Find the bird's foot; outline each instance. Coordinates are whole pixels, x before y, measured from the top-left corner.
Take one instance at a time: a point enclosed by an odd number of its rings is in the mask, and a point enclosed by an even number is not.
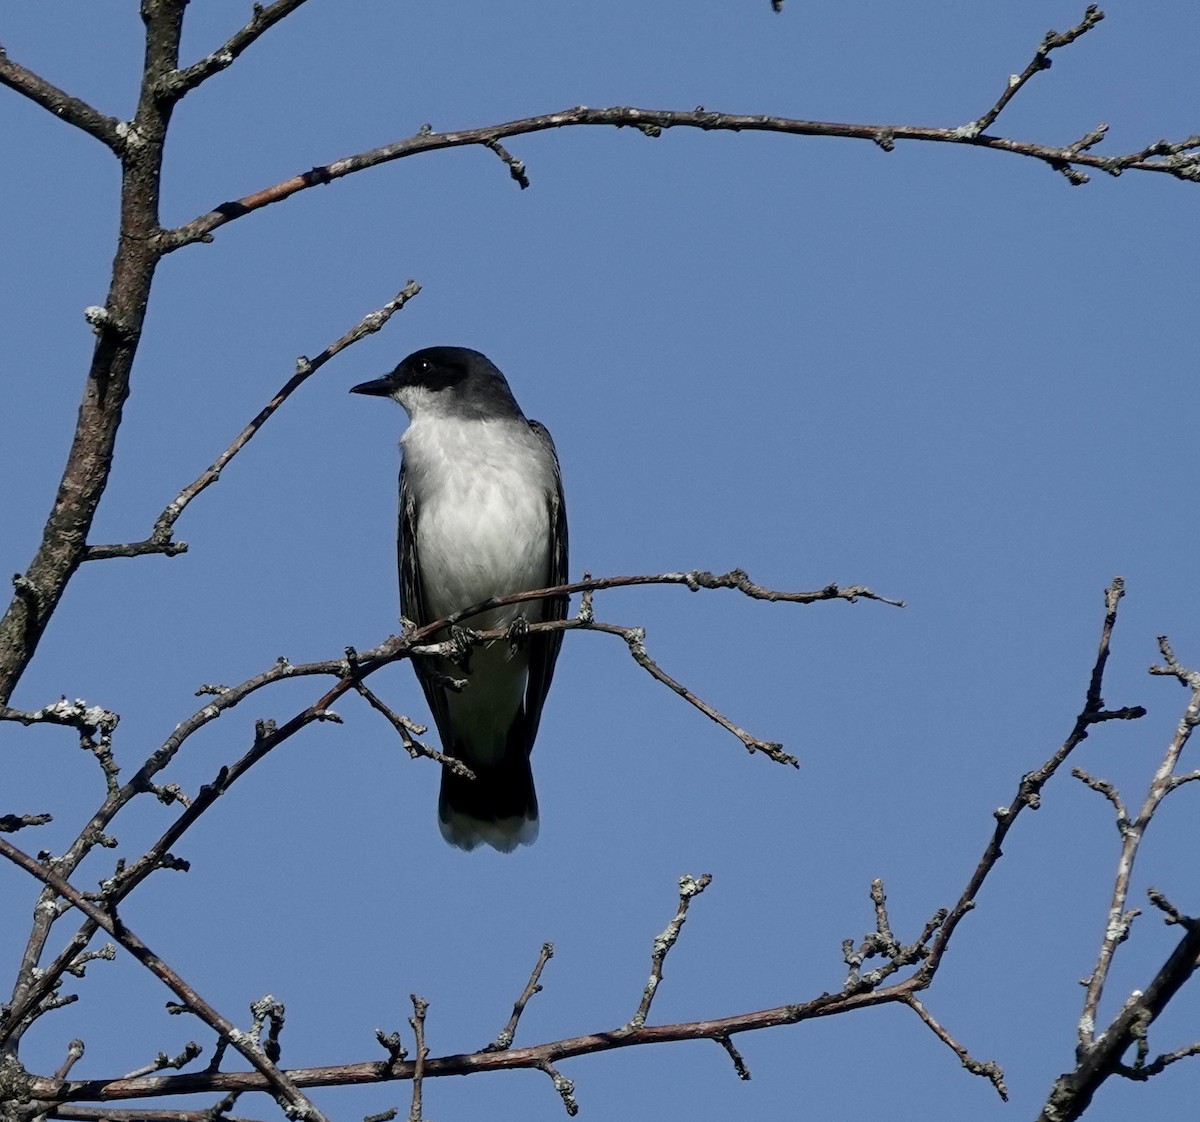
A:
[[[508,645],[510,659],[514,657],[523,650],[529,641],[530,629],[530,624],[524,615],[518,615],[510,624],[507,630],[506,640]]]
[[[475,646],[479,644],[478,632],[456,625],[450,628],[450,642],[452,650],[448,657],[458,666],[465,670],[469,671],[470,657]]]

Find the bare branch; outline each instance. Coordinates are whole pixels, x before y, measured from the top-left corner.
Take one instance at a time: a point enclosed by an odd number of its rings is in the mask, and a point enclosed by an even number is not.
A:
[[[40,814],[18,815],[10,814],[0,815],[0,833],[14,833],[24,828],[48,824],[53,820],[52,815],[47,813]]]
[[[45,1118],[69,1120],[73,1122],[258,1122],[258,1120],[231,1115],[227,1112],[234,1104],[230,1102],[224,1110],[209,1108],[201,1110],[174,1110],[163,1108],[134,1109],[83,1107],[65,1104],[50,1108],[45,1114]]]
[[[157,85],[161,96],[176,101],[217,73],[227,68],[264,33],[301,6],[306,0],[278,0],[266,6],[254,2],[252,19],[219,48],[194,64],[164,77]]]
[[[84,559],[93,520],[110,474],[133,365],[156,267],[161,257],[153,238],[159,227],[158,200],[169,111],[152,93],[157,80],[177,67],[184,8],[182,3],[145,3],[142,8],[145,37],[144,62],[137,107],[122,154],[122,199],[116,253],[102,313],[92,318],[96,339],[67,458],[40,542],[27,569],[14,580],[15,593],[0,621],[0,705],[6,705],[29,663],[68,584]]]
[[[1021,74],[1010,76],[1005,89],[991,108],[979,118],[962,127],[963,137],[977,137],[991,126],[1006,106],[1034,75],[1051,67],[1050,53],[1055,50],[1067,46],[1105,18],[1096,4],[1089,4],[1086,10],[1082,22],[1064,33],[1059,33],[1053,30],[1047,32],[1029,64]],[[1077,153],[1098,142],[1098,136],[1089,143],[1081,142],[1069,148]]]
[[[966,887],[947,915],[931,945],[928,957],[917,974],[918,988],[924,988],[934,975],[958,924],[975,905],[976,897],[987,877],[1001,857],[1003,842],[1018,817],[1026,808],[1037,809],[1040,805],[1040,794],[1045,785],[1070,755],[1088,737],[1091,726],[1115,719],[1132,720],[1144,716],[1146,711],[1141,705],[1112,711],[1106,708],[1102,696],[1103,675],[1108,661],[1119,604],[1125,593],[1123,578],[1116,576],[1105,593],[1105,615],[1097,654],[1091,674],[1084,704],[1070,733],[1056,752],[1038,769],[1024,776],[1011,803],[994,811],[996,823],[991,838]]]
[[[549,1061],[542,1061],[534,1065],[550,1077],[557,1092],[562,1100],[568,1116],[574,1117],[579,1111],[578,1104],[574,1096],[574,1085],[573,1081],[561,1075]]]
[[[714,1038],[718,1044],[720,1044],[730,1057],[733,1063],[735,1072],[740,1080],[747,1081],[751,1080],[751,1074],[742,1056],[728,1035],[719,1035]]]
[[[543,944],[537,961],[524,990],[515,1003],[508,1022],[495,1041],[485,1047],[484,1051],[497,1051],[507,1049],[512,1046],[519,1021],[529,1000],[536,994],[541,992],[540,977],[545,966],[554,953],[553,943],[548,942]]]
[[[179,1070],[198,1057],[203,1051],[201,1045],[194,1041],[190,1041],[176,1056],[170,1057],[166,1052],[159,1052],[153,1062],[129,1074],[124,1078],[136,1078],[169,1068]]]
[[[424,1069],[430,1051],[425,1043],[424,1024],[429,1002],[413,993],[411,997],[415,1015],[408,1020],[415,1034],[416,1053],[413,1063],[412,1086],[412,1095],[409,1122],[424,1122],[422,1106]]]
[[[665,958],[678,939],[686,919],[691,900],[703,892],[711,882],[712,874],[704,874],[698,878],[686,875],[679,879],[679,902],[677,912],[666,928],[654,941],[652,956],[651,972],[638,1008],[630,1022],[630,1027],[638,1029],[644,1026],[658,987],[662,980],[662,972]]]
[[[161,252],[167,253],[210,236],[217,228],[297,193],[385,163],[426,152],[479,145],[493,149],[505,139],[559,128],[584,126],[632,128],[654,137],[671,128],[695,128],[707,131],[756,131],[798,136],[817,136],[867,140],[890,152],[898,141],[919,141],[965,145],[1037,159],[1057,171],[1072,170],[1072,183],[1087,183],[1087,174],[1075,170],[1086,166],[1117,176],[1126,170],[1154,171],[1190,181],[1200,180],[1200,135],[1175,142],[1160,141],[1125,156],[1101,157],[1088,151],[1099,139],[1086,139],[1060,147],[987,135],[984,130],[1029,78],[1017,76],[989,112],[966,126],[932,127],[874,123],[845,123],[708,111],[702,108],[687,111],[619,106],[599,108],[580,106],[526,118],[469,129],[435,132],[426,126],[408,138],[319,165],[238,199],[226,201],[207,213],[161,235]],[[1027,76],[1046,68],[1048,52],[1066,44],[1100,20],[1100,12],[1086,16],[1083,24],[1061,35],[1048,34]]]
[[[65,1080],[72,1067],[84,1055],[85,1049],[83,1041],[77,1038],[70,1041],[67,1054],[63,1062],[55,1072],[55,1079]]]
[[[693,572],[589,579],[571,584],[490,599],[361,653],[349,649],[346,658],[295,665],[282,658],[270,669],[234,687],[204,687],[201,692],[214,695],[214,699],[175,727],[171,734],[122,788],[111,793],[62,861],[61,870],[68,876],[118,810],[140,792],[149,790],[162,798],[168,789],[155,786],[153,780],[194,733],[255,692],[275,682],[301,676],[330,676],[338,679],[321,698],[283,724],[261,723],[253,746],[231,766],[221,768],[211,782],[204,786],[153,846],[116,878],[110,888],[110,899],[115,905],[149,874],[169,862],[171,849],[198,819],[233,783],[273,750],[303,728],[329,717],[331,706],[352,687],[383,666],[421,651],[441,650],[419,645],[449,626],[491,608],[556,595],[656,584],[682,585],[692,589],[735,588],[754,598],[804,604],[833,599],[882,598],[857,585],[845,589],[831,584],[815,592],[782,592],[754,585],[740,569],[720,576],[697,570]],[[87,919],[48,967],[37,966],[52,920],[45,911],[39,911],[7,1017],[0,1017],[0,1046],[22,1031],[29,1015],[54,987],[69,963],[86,947],[97,927]],[[762,750],[778,762],[795,763],[778,745],[754,739],[660,671],[661,678],[691,703],[738,736],[749,750]],[[530,625],[530,632],[558,630],[594,630],[626,637],[632,630],[579,617]],[[477,642],[507,638],[507,631],[474,633]]]
[[[1116,949],[1128,936],[1130,922],[1138,912],[1127,910],[1128,894],[1134,866],[1145,831],[1162,801],[1178,784],[1174,782],[1174,773],[1181,754],[1200,716],[1200,675],[1181,666],[1177,661],[1166,637],[1159,637],[1159,644],[1167,663],[1166,669],[1151,667],[1151,673],[1167,673],[1192,688],[1192,695],[1184,715],[1156,771],[1141,807],[1135,817],[1131,819],[1114,792],[1108,796],[1118,810],[1118,823],[1121,833],[1121,846],[1109,909],[1096,966],[1088,979],[1083,1009],[1078,1030],[1079,1047],[1086,1051],[1096,1044],[1096,1018]],[[1101,1035],[1106,1039],[1111,1035],[1111,1028]],[[1096,789],[1106,793],[1098,783]]]
[[[509,169],[511,177],[518,183],[522,190],[527,189],[530,185],[525,164],[514,157],[496,140],[484,141],[485,146],[495,153],[506,165]]]
[[[949,1032],[931,1015],[923,1004],[913,995],[906,1002],[929,1028],[957,1055],[964,1068],[973,1074],[983,1077],[990,1081],[1003,1101],[1008,1102],[1008,1094],[1004,1079],[1003,1069],[994,1061],[979,1061],[970,1056],[969,1052],[953,1038]]]
[[[99,140],[117,155],[124,154],[130,127],[114,118],[104,115],[87,103],[67,93],[9,58],[2,44],[0,44],[0,84],[9,87],[68,123]]]
[[[399,734],[406,750],[413,759],[420,757],[430,758],[458,776],[472,780],[476,778],[474,772],[462,761],[431,748],[414,738],[426,731],[425,726],[420,725],[396,713],[362,682],[355,682],[355,688],[370,704],[374,708],[384,716]]]
[[[1196,1053],[1195,1045],[1159,1058],[1151,1064],[1144,1064],[1146,1030],[1200,965],[1200,923],[1192,920],[1182,938],[1146,989],[1133,991],[1105,1031],[1091,1044],[1078,1048],[1078,1063],[1074,1069],[1060,1076],[1049,1093],[1037,1122],[1073,1122],[1085,1112],[1097,1090],[1110,1075],[1119,1074],[1132,1078],[1148,1078],[1175,1060]],[[1135,1041],[1138,1046],[1138,1062],[1132,1069],[1121,1062],[1121,1057]]]
[[[1127,938],[1131,921],[1140,912],[1126,907],[1133,868],[1145,832],[1163,799],[1179,785],[1174,772],[1192,730],[1200,721],[1200,675],[1180,665],[1164,636],[1159,641],[1167,666],[1151,668],[1151,673],[1173,676],[1192,690],[1188,704],[1152,780],[1146,796],[1136,816],[1130,817],[1114,794],[1104,790],[1103,782],[1089,782],[1118,807],[1118,820],[1123,819],[1121,843],[1113,889],[1096,965],[1088,980],[1079,1026],[1075,1069],[1062,1074],[1052,1087],[1039,1118],[1040,1122],[1072,1122],[1085,1112],[1098,1088],[1114,1073],[1133,1079],[1146,1079],[1177,1059],[1195,1053],[1190,1046],[1147,1063],[1149,1026],[1196,970],[1200,953],[1200,922],[1181,913],[1155,888],[1148,893],[1152,903],[1166,914],[1167,922],[1182,926],[1186,933],[1145,991],[1134,990],[1108,1025],[1098,1031],[1097,1014],[1117,948]],[[1136,1061],[1130,1068],[1121,1059],[1132,1044],[1136,1047]]]
[[[52,870],[0,838],[0,855],[41,881],[107,932],[138,961],[170,988],[183,1003],[221,1037],[228,1040],[263,1077],[280,1102],[296,1112],[296,1117],[313,1122],[325,1122],[323,1115],[299,1089],[267,1056],[264,1049],[238,1029],[211,1006],[117,917],[112,905],[108,903],[107,910],[94,904]]]
[[[410,279],[405,287],[388,303],[368,315],[312,360],[302,356],[297,360],[295,373],[206,470],[183,490],[160,514],[149,537],[142,542],[89,546],[84,560],[103,560],[119,557],[134,557],[157,553],[174,556],[187,550],[187,544],[172,540],[174,524],[193,499],[219,479],[222,471],[289,397],[310,377],[338,353],[367,336],[380,330],[397,311],[420,292],[420,285]]]

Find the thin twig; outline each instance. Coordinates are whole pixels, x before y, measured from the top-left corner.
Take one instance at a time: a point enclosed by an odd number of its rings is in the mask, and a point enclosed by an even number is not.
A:
[[[173,100],[178,100],[212,76],[228,67],[263,34],[302,5],[306,0],[277,0],[265,7],[259,3],[253,4],[253,15],[250,21],[219,48],[184,70],[176,71],[159,83],[159,93]]]
[[[1119,831],[1124,834],[1129,825],[1129,818],[1127,810],[1115,786],[1110,782],[1093,776],[1084,769],[1076,766],[1070,773],[1091,789],[1104,796],[1112,805],[1116,813],[1116,823]]]
[[[365,683],[359,681],[354,683],[355,690],[368,701],[370,705],[384,716],[399,734],[403,745],[411,758],[426,757],[435,761],[457,776],[471,780],[476,778],[475,773],[462,761],[431,748],[415,738],[426,731],[424,727],[395,712],[380,699]]]
[[[1096,965],[1088,980],[1078,1034],[1080,1049],[1089,1049],[1094,1045],[1097,1025],[1097,1015],[1116,949],[1128,936],[1129,924],[1136,911],[1127,911],[1128,894],[1135,862],[1145,832],[1162,801],[1176,785],[1172,781],[1180,756],[1200,716],[1200,675],[1180,666],[1165,636],[1159,638],[1160,649],[1167,661],[1166,672],[1191,686],[1193,692],[1187,709],[1154,775],[1141,807],[1134,818],[1125,813],[1121,833],[1121,846],[1108,913]],[[1123,806],[1117,798],[1119,821]],[[1162,668],[1152,668],[1151,673],[1162,672]]]
[[[285,1103],[310,1122],[325,1122],[323,1115],[286,1074],[279,1070],[261,1049],[206,1001],[117,917],[111,905],[106,910],[93,903],[51,869],[0,838],[0,855],[41,881],[109,934],[137,960],[171,989],[184,1005],[220,1036],[230,1041],[241,1054],[264,1078],[281,1103]]]
[[[719,1035],[714,1038],[728,1054],[734,1066],[735,1072],[738,1078],[744,1081],[750,1081],[751,1074],[741,1054],[728,1035]]]
[[[430,1051],[425,1043],[424,1026],[429,1002],[415,994],[410,995],[415,1014],[408,1020],[414,1032],[416,1049],[413,1064],[412,1080],[413,1086],[409,1122],[424,1122],[422,1105],[424,1072],[425,1065]]]
[[[561,1075],[548,1060],[539,1062],[535,1066],[550,1077],[555,1089],[562,1101],[568,1116],[574,1117],[579,1111],[578,1104],[574,1096],[575,1087],[573,1081]]]
[[[172,1057],[164,1052],[159,1052],[153,1062],[128,1074],[125,1078],[136,1078],[169,1068],[179,1070],[195,1059],[203,1052],[203,1048],[196,1041],[190,1041],[185,1046],[176,1056]]]
[[[1022,73],[1010,77],[1003,92],[991,108],[980,117],[962,128],[964,137],[977,137],[989,128],[1008,104],[1034,75],[1051,67],[1050,54],[1055,50],[1067,46],[1105,18],[1095,3],[1087,6],[1082,22],[1063,34],[1052,30],[1045,35],[1031,61]],[[1092,145],[1080,142],[1068,150],[1081,151]]]
[[[259,1120],[236,1116],[210,1107],[202,1110],[175,1110],[163,1108],[124,1109],[118,1108],[109,1109],[62,1104],[50,1108],[43,1117],[51,1119],[61,1119],[73,1122],[259,1122]]]
[[[1139,705],[1113,710],[1106,708],[1102,695],[1103,674],[1108,661],[1119,604],[1125,593],[1123,578],[1116,576],[1105,593],[1105,615],[1097,654],[1089,681],[1084,705],[1065,741],[1040,768],[1023,776],[1012,802],[992,812],[996,823],[991,837],[965,888],[947,915],[931,945],[928,957],[916,976],[922,989],[932,979],[958,924],[975,905],[976,898],[987,877],[1002,855],[1003,842],[1017,819],[1025,809],[1038,809],[1042,789],[1076,748],[1087,738],[1092,726],[1112,720],[1135,720],[1145,715],[1145,709]]]
[[[994,1061],[979,1061],[973,1058],[928,1011],[918,998],[911,996],[906,1002],[939,1039],[943,1041],[958,1057],[964,1068],[973,1074],[983,1077],[989,1080],[1003,1101],[1008,1102],[1008,1094],[1004,1079],[1003,1069]]]
[[[519,185],[522,190],[527,189],[530,185],[525,164],[511,155],[496,139],[483,141],[484,146],[494,152],[507,166],[511,176]]]
[[[63,1062],[55,1072],[55,1078],[59,1080],[65,1080],[74,1064],[84,1055],[85,1049],[84,1042],[76,1037],[69,1042],[67,1054]]]
[[[686,875],[679,879],[679,902],[677,912],[666,928],[654,941],[652,956],[651,971],[638,1008],[630,1022],[630,1027],[638,1029],[644,1026],[658,987],[662,980],[665,958],[678,939],[686,919],[691,900],[705,890],[711,882],[712,874],[704,874],[698,878]]]
[[[382,307],[370,313],[312,360],[302,356],[297,359],[295,373],[280,389],[204,472],[184,488],[160,514],[149,537],[140,542],[89,546],[84,560],[104,560],[119,557],[134,557],[155,553],[171,556],[187,551],[187,544],[172,540],[173,526],[191,501],[220,478],[222,471],[292,394],[319,369],[340,352],[368,335],[379,331],[395,313],[420,292],[420,285],[411,279],[396,296]]]
[[[9,833],[16,832],[24,828],[38,826],[47,824],[53,820],[52,815],[48,813],[26,814],[22,815],[12,814],[0,815],[0,833]]]
[[[540,977],[545,966],[554,953],[553,943],[547,942],[542,945],[537,962],[523,991],[515,1003],[507,1024],[494,1041],[485,1047],[485,1051],[504,1050],[512,1046],[519,1021],[529,1000],[536,994],[541,992]]]

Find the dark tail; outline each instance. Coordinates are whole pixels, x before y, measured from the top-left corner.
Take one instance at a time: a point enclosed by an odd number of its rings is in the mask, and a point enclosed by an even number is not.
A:
[[[464,778],[443,767],[439,803],[439,824],[442,835],[451,845],[471,851],[482,843],[504,852],[510,852],[519,845],[532,843],[538,834],[538,807],[529,758],[525,751],[518,751],[496,765],[481,765],[466,761],[475,773],[475,779]]]

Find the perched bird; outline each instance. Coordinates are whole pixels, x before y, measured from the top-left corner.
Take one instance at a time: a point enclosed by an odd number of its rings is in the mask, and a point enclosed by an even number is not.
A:
[[[567,525],[560,471],[554,444],[546,428],[524,416],[500,370],[479,351],[442,346],[415,351],[384,377],[355,386],[351,392],[391,398],[403,407],[411,422],[401,438],[402,460],[399,482],[399,575],[401,613],[420,627],[485,599],[567,582]],[[438,817],[442,836],[452,844],[470,851],[482,842],[505,853],[536,840],[539,810],[529,761],[563,633],[527,634],[523,624],[566,617],[566,596],[488,610],[461,622],[474,630],[509,629],[511,638],[471,648],[466,666],[441,658],[414,659],[414,667],[435,720],[444,751],[467,764],[476,775],[474,780],[442,770]]]

